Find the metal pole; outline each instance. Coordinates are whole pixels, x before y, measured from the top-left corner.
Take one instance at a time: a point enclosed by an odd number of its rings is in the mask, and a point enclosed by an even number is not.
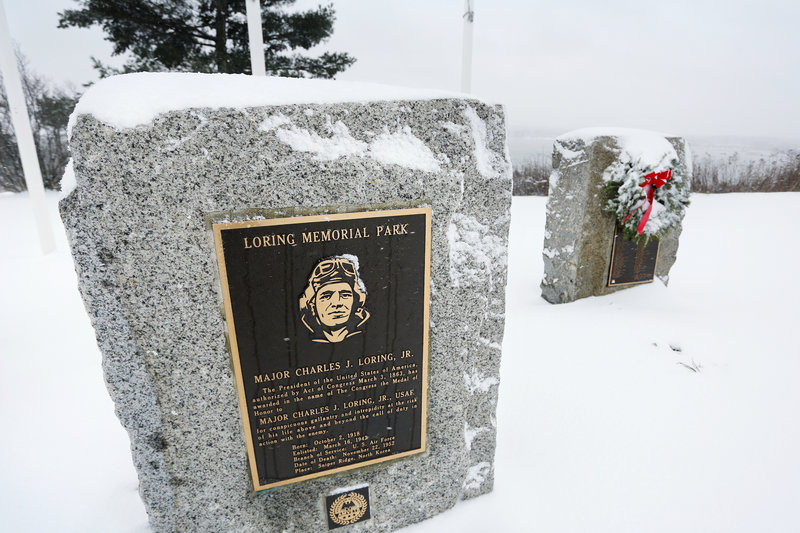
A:
[[[465,11],[463,15],[464,22],[463,33],[462,58],[462,68],[461,91],[465,93],[471,92],[472,62],[473,21],[474,19],[474,0],[465,0]]]
[[[266,76],[264,56],[264,47],[260,4],[259,0],[246,0],[246,6],[251,64],[252,74],[258,76]]]
[[[55,250],[55,241],[46,208],[43,183],[19,72],[4,7],[2,0],[0,0],[0,71],[3,77],[6,92],[13,126],[15,132],[25,180],[28,190],[42,250],[46,254]]]

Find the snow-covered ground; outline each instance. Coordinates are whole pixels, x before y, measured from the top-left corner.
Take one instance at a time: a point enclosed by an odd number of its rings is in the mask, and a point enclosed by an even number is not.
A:
[[[796,339],[800,300],[800,243],[796,213],[800,211],[799,193],[693,195],[669,289],[657,282],[610,295],[553,307],[539,298],[545,198],[515,197],[512,217],[507,326],[501,375],[495,492],[457,505],[453,510],[405,530],[410,533],[471,532],[787,532],[800,532],[800,348]],[[0,332],[0,531],[110,532],[147,531],[147,522],[129,452],[126,434],[117,421],[102,380],[99,351],[77,290],[71,261],[55,210],[56,194],[47,195],[54,224],[58,224],[59,250],[48,256],[40,256],[25,195],[0,196],[0,275],[3,283]]]

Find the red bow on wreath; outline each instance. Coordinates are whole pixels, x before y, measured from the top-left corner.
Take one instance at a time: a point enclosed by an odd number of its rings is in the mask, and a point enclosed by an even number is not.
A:
[[[639,186],[645,189],[646,199],[636,205],[623,221],[623,224],[639,209],[646,206],[646,210],[638,226],[638,234],[641,234],[649,218],[653,206],[654,190],[662,186],[671,179],[673,170],[669,169],[661,172],[653,172],[644,176],[644,182]]]

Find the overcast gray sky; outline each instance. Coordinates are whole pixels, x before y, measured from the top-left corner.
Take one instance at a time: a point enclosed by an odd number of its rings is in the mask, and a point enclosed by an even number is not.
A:
[[[619,126],[645,128],[685,135],[724,135],[800,137],[800,1],[774,0],[749,1],[693,0],[475,0],[473,93],[505,105],[511,129],[556,133],[587,126]],[[340,79],[459,91],[463,0],[333,0],[337,15],[334,36],[317,50],[347,51],[359,60]],[[71,0],[4,0],[12,34],[36,70],[56,81],[70,81],[77,86],[96,77],[90,66],[90,54],[108,60],[112,48],[99,29],[56,29],[58,11],[77,5]],[[318,5],[319,1],[299,0],[296,5],[300,9]]]

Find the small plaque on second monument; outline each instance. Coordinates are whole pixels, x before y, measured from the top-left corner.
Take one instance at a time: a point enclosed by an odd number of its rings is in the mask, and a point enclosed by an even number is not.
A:
[[[221,223],[213,225],[233,365],[254,489],[261,490],[425,451],[431,222],[430,207]]]
[[[651,238],[646,245],[639,244],[624,237],[618,224],[614,236],[608,280],[609,287],[651,282],[654,280],[660,246],[660,242],[655,238]]]

